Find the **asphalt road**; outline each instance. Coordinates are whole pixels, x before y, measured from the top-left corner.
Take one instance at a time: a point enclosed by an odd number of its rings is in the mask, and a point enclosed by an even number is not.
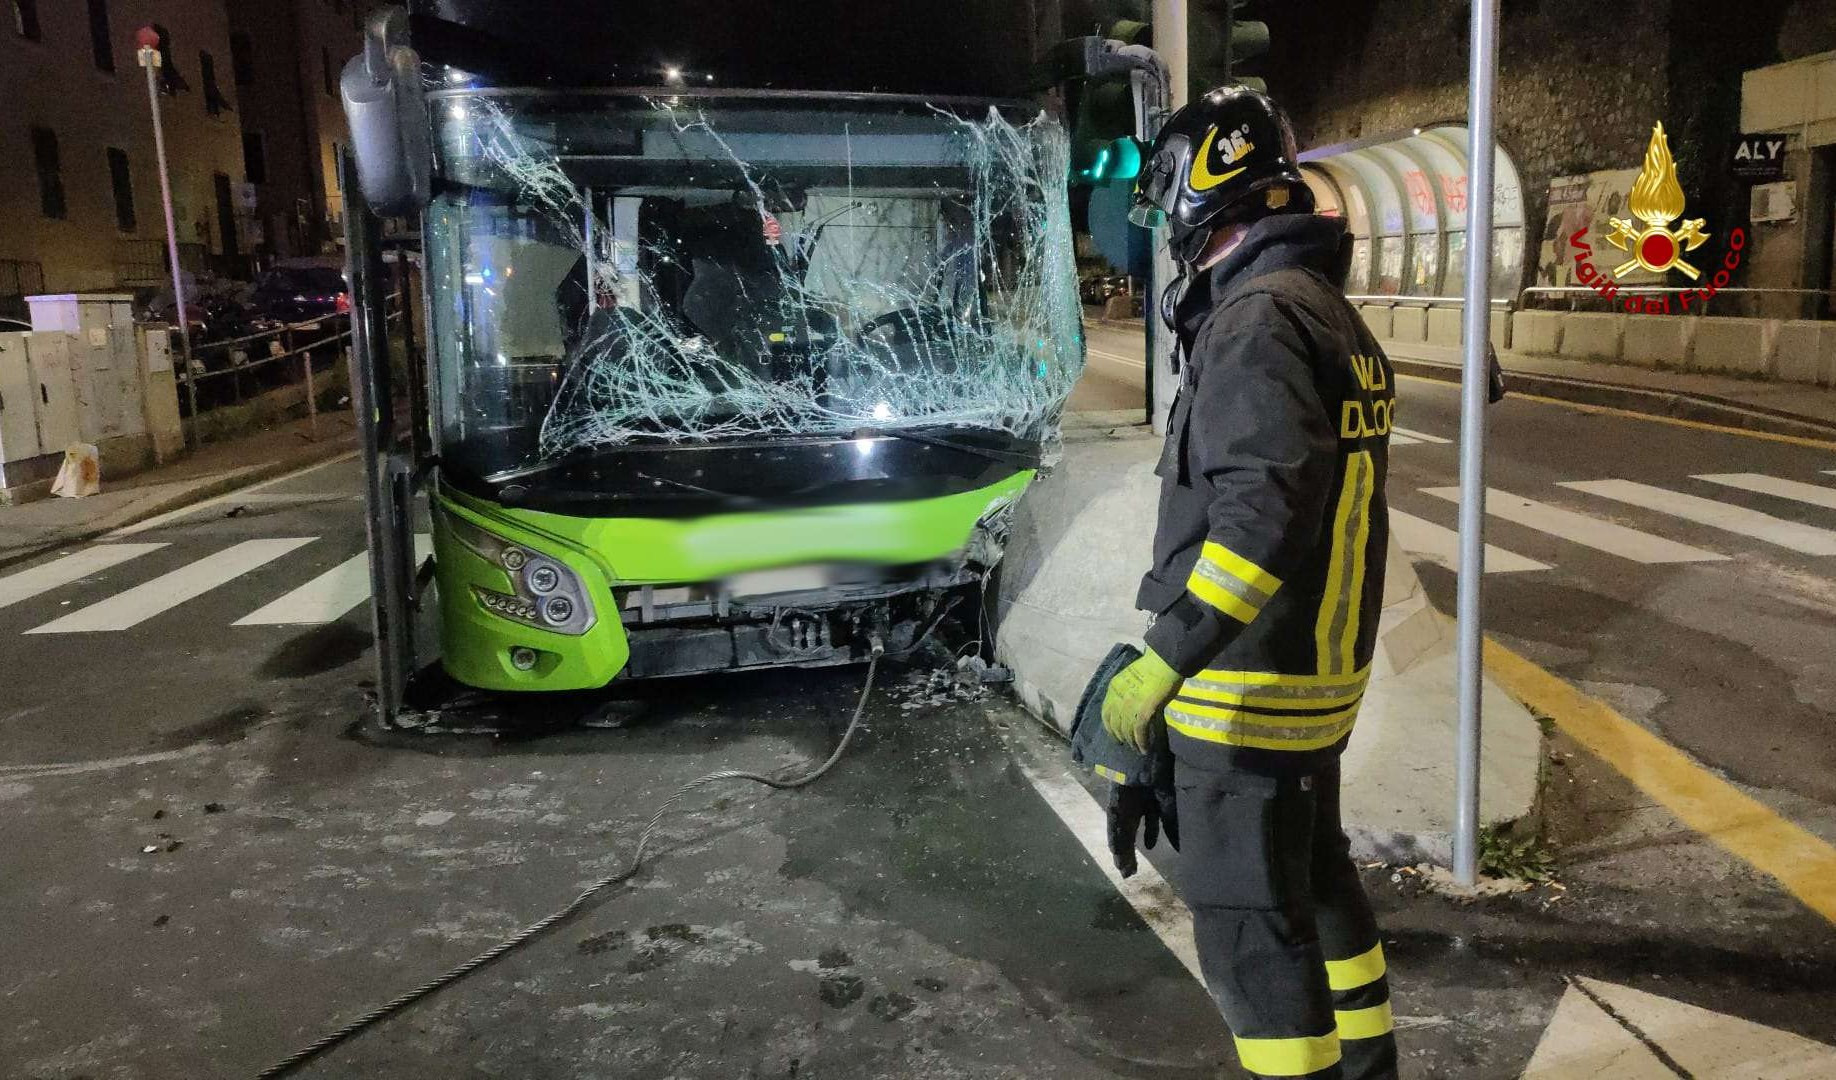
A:
[[[838,734],[863,678],[859,669],[695,680],[620,697],[630,727],[583,731],[546,716],[512,734],[388,736],[361,722],[369,664],[356,464],[347,460],[0,574],[0,631],[7,673],[0,701],[0,799],[12,828],[0,874],[0,1075],[41,1078],[245,1076],[331,1025],[475,953],[620,865],[655,806],[682,782],[718,767],[780,767],[821,758]],[[302,1076],[1211,1077],[1231,1056],[1204,989],[1147,922],[1180,911],[1163,885],[1131,905],[1096,859],[1095,804],[1063,779],[1061,748],[997,694],[941,702],[919,685],[949,659],[942,651],[888,667],[861,740],[831,778],[796,796],[733,788],[696,795],[665,827],[653,868],[554,934],[325,1058]],[[1637,718],[1807,827],[1831,836],[1829,717],[1836,554],[1812,554],[1836,528],[1836,509],[1695,478],[1737,472],[1836,489],[1828,451],[1516,400],[1494,411],[1494,482],[1503,490],[1646,536],[1565,521],[1568,536],[1497,521],[1487,619],[1514,646]],[[1563,884],[1469,904],[1429,894],[1406,868],[1367,868],[1385,926],[1410,1077],[1516,1078],[1584,974],[1836,1043],[1826,977],[1836,957],[1827,924],[1557,738],[1549,804]],[[1402,386],[1391,496],[1442,600],[1453,580],[1432,563],[1455,507],[1425,490],[1453,484],[1454,393],[1413,380]],[[1625,502],[1637,489],[1562,486],[1605,479],[1642,484],[1779,521],[1688,506],[1718,527]],[[1127,339],[1092,333],[1114,370],[1093,363],[1081,394],[1128,395]],[[1153,865],[1177,883],[1179,862],[1161,847]]]

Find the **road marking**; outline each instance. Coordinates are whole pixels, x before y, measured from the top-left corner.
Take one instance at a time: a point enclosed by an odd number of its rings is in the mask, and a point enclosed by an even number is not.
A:
[[[1722,485],[1793,500],[1836,510],[1836,488],[1753,473],[1729,473],[1725,474],[1698,474],[1693,478]]]
[[[1605,1076],[1620,1080],[1674,1080],[1681,1075],[1708,1078],[1802,1078],[1836,1075],[1836,1050],[1805,1038],[1736,1017],[1612,983],[1574,977],[1564,993],[1523,1074],[1522,1080],[1580,1080]]]
[[[1683,544],[1608,521],[1535,501],[1494,488],[1487,488],[1486,512],[1502,519],[1595,549],[1640,563],[1669,563],[1727,561],[1728,556]],[[1461,494],[1457,487],[1421,488],[1426,494],[1458,504]]]
[[[1457,572],[1458,564],[1458,534],[1437,524],[1391,508],[1389,512],[1390,530],[1405,551]],[[1549,570],[1547,565],[1487,543],[1485,547],[1485,569],[1487,574]]]
[[[1553,718],[1554,723],[1692,828],[1732,854],[1774,878],[1801,901],[1828,920],[1836,923],[1836,849],[1692,761],[1686,754],[1606,705],[1489,638],[1485,644],[1485,666],[1501,687],[1535,713]]]
[[[1016,755],[1018,767],[1042,799],[1077,840],[1119,893],[1133,906],[1168,949],[1200,983],[1204,982],[1196,953],[1190,912],[1145,856],[1138,859],[1138,872],[1125,880],[1114,867],[1107,843],[1107,817],[1090,794],[1061,768],[1039,767]]]
[[[211,508],[246,499],[250,495],[308,474],[358,457],[358,453],[354,451],[285,474],[271,479],[250,485],[210,499],[169,511],[107,533],[103,538],[111,539],[133,535],[168,524]]]
[[[1418,438],[1396,432],[1393,427],[1390,437],[1390,446],[1402,446],[1420,444],[1423,440]]]
[[[313,536],[248,540],[26,632],[30,634],[45,634],[125,630],[224,584],[317,539]]]
[[[1414,440],[1424,442],[1441,445],[1449,444],[1451,440],[1446,438],[1407,428],[1392,425],[1391,430],[1393,437],[1399,434]]]
[[[1560,407],[1584,413],[1615,416],[1788,444],[1823,449],[1836,449],[1836,441],[1750,430],[1705,422],[1666,416],[1660,416],[1607,406],[1587,405],[1513,390],[1507,400],[1532,402]],[[1433,384],[1456,389],[1458,385],[1442,379],[1397,373],[1395,378]]]
[[[166,546],[163,542],[92,546],[0,579],[0,609],[77,581],[139,556]]]
[[[1560,486],[1634,505],[1811,555],[1836,555],[1836,532],[1794,522],[1737,506],[1627,480],[1563,481]]]
[[[1086,350],[1087,354],[1103,358],[1126,366],[1145,370],[1146,365],[1144,360],[1136,359],[1092,348],[1087,345]]]
[[[235,622],[237,626],[266,625],[318,625],[336,621],[370,598],[369,555],[365,552],[356,555]],[[416,550],[426,552],[431,546],[431,535],[416,534]]]

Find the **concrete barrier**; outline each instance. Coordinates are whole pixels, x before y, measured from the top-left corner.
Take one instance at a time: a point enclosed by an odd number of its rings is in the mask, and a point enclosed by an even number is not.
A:
[[[1007,550],[994,586],[997,656],[1014,672],[1016,689],[1027,710],[1065,732],[1090,674],[1115,641],[1140,642],[1147,618],[1133,607],[1139,576],[1148,568],[1159,488],[1151,471],[1162,444],[1145,428],[1126,424],[1133,414],[1073,414],[1066,419],[1063,457],[1053,472],[1029,491],[1016,509]],[[1389,861],[1446,860],[1450,853],[1454,793],[1454,663],[1452,626],[1430,603],[1410,561],[1393,542],[1386,561],[1385,599],[1371,681],[1343,763],[1345,824],[1358,856]],[[1485,823],[1518,819],[1532,812],[1541,758],[1541,732],[1531,715],[1488,679],[1484,689],[1485,737],[1482,754],[1481,815]]]
[[[1427,308],[1413,306],[1399,306],[1393,311],[1391,340],[1408,343],[1425,343],[1427,336]]]
[[[1774,371],[1779,380],[1831,387],[1836,385],[1836,323],[1805,320],[1791,320],[1781,323],[1777,333],[1774,350]]]
[[[1508,350],[1511,346],[1511,312],[1495,308],[1489,314],[1489,336],[1494,347],[1500,351]]]
[[[1780,324],[1778,320],[1710,316],[1698,319],[1687,367],[1697,371],[1763,376],[1770,373],[1772,345]]]
[[[1519,352],[1550,355],[1558,353],[1563,333],[1563,313],[1540,311],[1518,311],[1513,317],[1510,338],[1514,350]]]
[[[1619,314],[1597,313],[1568,313],[1562,315],[1562,332],[1558,350],[1559,355],[1572,358],[1612,361],[1618,360],[1627,317]]]
[[[1428,309],[1426,317],[1426,333],[1425,342],[1430,345],[1458,348],[1462,342],[1462,325],[1464,314],[1464,307],[1434,307]]]
[[[1393,328],[1393,313],[1390,305],[1370,304],[1359,305],[1359,314],[1374,337],[1381,341],[1390,340]]]
[[[1624,362],[1650,368],[1680,368],[1685,365],[1694,336],[1697,319],[1657,315],[1630,316],[1623,337],[1620,356]]]

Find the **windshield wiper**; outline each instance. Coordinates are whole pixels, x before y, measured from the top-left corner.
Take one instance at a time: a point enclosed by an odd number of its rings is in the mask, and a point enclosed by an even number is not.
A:
[[[969,454],[1000,463],[1027,468],[1035,467],[1038,463],[1033,455],[975,445],[926,434],[910,429],[893,428],[889,429],[862,429],[856,432],[856,438],[887,437],[910,441]]]

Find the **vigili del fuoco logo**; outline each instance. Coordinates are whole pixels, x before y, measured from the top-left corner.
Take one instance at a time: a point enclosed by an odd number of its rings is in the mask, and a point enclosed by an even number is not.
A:
[[[1705,218],[1685,219],[1674,230],[1670,225],[1684,214],[1686,202],[1662,122],[1655,124],[1641,169],[1631,189],[1627,205],[1633,219],[1609,218],[1613,230],[1606,238],[1607,243],[1632,256],[1605,273],[1590,262],[1592,251],[1585,227],[1569,237],[1578,279],[1604,298],[1620,302],[1628,313],[1687,313],[1693,304],[1703,304],[1729,283],[1732,271],[1738,267],[1746,238],[1743,228],[1730,231],[1727,254],[1708,281],[1700,286],[1656,295],[1620,295],[1619,279],[1639,270],[1662,274],[1676,269],[1692,282],[1700,281],[1704,272],[1684,257],[1709,240]]]

